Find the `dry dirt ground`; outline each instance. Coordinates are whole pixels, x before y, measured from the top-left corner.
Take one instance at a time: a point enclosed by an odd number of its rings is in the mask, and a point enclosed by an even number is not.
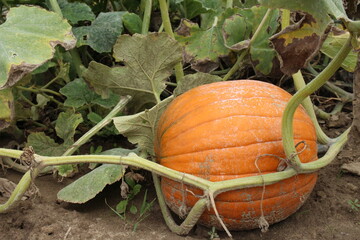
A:
[[[58,203],[56,199],[56,193],[74,179],[66,179],[61,182],[51,176],[38,177],[36,182],[41,194],[37,199],[25,201],[8,213],[0,215],[0,239],[13,240],[57,240],[64,239],[73,240],[135,239],[139,240],[162,239],[209,239],[208,229],[197,227],[187,236],[178,236],[169,231],[163,220],[157,203],[152,207],[150,216],[140,223],[136,231],[133,231],[133,219],[130,213],[126,222],[113,213],[105,202],[105,198],[110,206],[115,206],[121,199],[120,195],[119,184],[115,184],[106,188],[102,193],[88,203],[81,205]],[[339,168],[344,162],[357,161],[358,156],[352,156],[350,149],[345,154],[341,155],[328,166],[320,171],[319,178],[314,190],[304,205],[294,214],[280,223],[272,225],[267,233],[263,233],[258,229],[249,231],[233,232],[234,239],[256,240],[254,239],[273,240],[289,239],[294,240],[328,240],[332,239],[351,240],[360,240],[360,211],[351,208],[349,201],[360,200],[360,177],[343,171]],[[22,176],[8,169],[6,175],[1,170],[0,177],[5,177],[15,182]],[[149,183],[148,187],[150,195],[149,199],[155,198],[153,189]],[[221,239],[228,239],[224,233],[219,233]],[[331,133],[337,134],[341,131],[334,128]],[[141,196],[135,200],[139,205],[142,200]],[[4,202],[5,198],[0,197],[0,202]]]

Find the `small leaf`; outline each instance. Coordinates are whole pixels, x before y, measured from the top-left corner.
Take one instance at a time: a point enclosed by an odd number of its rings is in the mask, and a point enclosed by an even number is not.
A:
[[[64,18],[68,19],[71,24],[75,24],[79,22],[79,21],[83,21],[87,20],[88,21],[92,21],[95,19],[95,15],[92,11],[91,9],[86,3],[74,2],[69,3],[67,0],[58,0],[58,2],[62,11]]]
[[[218,76],[199,72],[194,74],[189,74],[184,77],[183,81],[178,85],[174,91],[174,96],[177,96],[191,89],[201,85],[222,81],[222,78]]]
[[[161,93],[165,88],[165,80],[172,74],[174,65],[181,60],[181,46],[174,40],[165,33],[152,33],[145,36],[144,35],[134,34],[133,36],[123,35],[119,37],[114,47],[114,58],[118,61],[124,62],[125,66],[111,68],[96,62],[91,62],[88,69],[84,73],[84,79],[93,87],[96,92],[105,98],[109,96],[110,90],[120,95],[130,95],[135,96],[140,95],[146,99],[151,98],[153,102],[156,102],[156,98],[159,98]]]
[[[345,43],[349,37],[350,33],[349,32],[336,30],[337,31],[331,31],[328,35],[321,48],[320,51],[326,55],[331,58],[334,58],[341,48]],[[353,72],[355,71],[357,61],[359,52],[351,51],[342,63],[341,65],[346,71]]]
[[[0,130],[1,130],[9,126],[12,119],[13,119],[14,115],[14,98],[11,89],[6,89],[4,90],[0,90]]]
[[[64,103],[65,106],[68,106],[77,108],[86,105],[84,104],[89,104],[95,99],[97,94],[90,89],[82,79],[75,79],[67,84],[62,88],[60,89],[60,93],[67,97],[67,98]]]
[[[79,41],[77,46],[88,45],[96,51],[100,53],[107,52],[111,52],[112,48],[116,41],[116,40],[123,30],[122,17],[126,12],[101,12],[96,19],[92,22],[91,26],[74,27],[73,30],[74,34]]]
[[[130,209],[129,210],[131,213],[135,215],[138,211],[137,207],[135,205],[131,205]]]
[[[36,154],[42,155],[45,156],[60,156],[67,150],[67,146],[61,145],[57,143],[51,138],[47,136],[46,136],[44,132],[39,132],[37,133],[32,133],[28,136],[27,141],[27,146],[32,146]]]
[[[0,59],[0,89],[10,87],[20,80],[24,75],[32,71],[53,57],[55,51],[54,47],[59,44],[66,49],[70,49],[75,46],[76,40],[71,32],[71,26],[57,14],[38,7],[29,7],[23,5],[19,7],[11,8],[7,15],[7,20],[0,27]]]
[[[123,23],[126,29],[132,34],[139,33],[140,35],[142,28],[142,21],[140,17],[137,14],[133,13],[125,13],[122,17]]]
[[[83,79],[75,79],[60,89],[60,93],[67,97],[64,103],[65,106],[68,106],[78,108],[89,104],[94,103],[106,108],[110,108],[116,105],[119,100],[120,96],[110,93],[109,99],[102,99],[100,95],[97,94],[87,86]]]
[[[71,145],[73,142],[73,140],[77,126],[83,121],[81,114],[75,114],[75,113],[71,111],[66,111],[68,112],[64,112],[60,113],[56,122],[55,129],[58,136],[63,139],[65,144],[67,144]]]
[[[62,177],[71,177],[75,175],[78,171],[77,165],[71,164],[68,164],[64,165],[56,166],[57,174]]]
[[[115,209],[117,210],[115,211],[121,214],[125,213],[126,211],[126,209],[128,204],[128,200],[126,199],[127,200],[123,200],[121,201],[117,204]]]
[[[154,155],[154,137],[156,126],[158,119],[167,106],[173,98],[169,97],[158,104],[154,107],[149,110],[146,110],[138,114],[118,117],[113,118],[116,127],[119,133],[127,137],[130,142],[134,144],[138,144],[138,147],[143,150],[146,150],[149,154]]]

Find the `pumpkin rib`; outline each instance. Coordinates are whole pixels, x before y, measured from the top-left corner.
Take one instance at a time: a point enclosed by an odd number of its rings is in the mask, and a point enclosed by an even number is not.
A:
[[[202,122],[189,128],[184,131],[182,131],[171,138],[166,139],[167,142],[174,141],[182,135],[187,133],[195,128],[199,127],[205,124],[208,124],[212,122],[224,120],[228,118],[239,117],[250,117],[269,118],[281,118],[281,115],[280,117],[274,116],[276,117],[266,117],[258,116],[240,115],[234,115],[232,116],[228,116],[221,118],[216,119],[204,122]],[[242,132],[248,132],[256,130],[258,131],[263,130],[267,130],[268,128],[264,127],[266,128],[255,128],[247,129],[246,131],[242,130]],[[297,121],[305,124],[306,125],[311,125],[311,126],[313,125],[301,119],[294,119],[294,121]],[[160,143],[165,134],[165,132],[164,132],[158,141]],[[309,139],[304,139],[307,140],[311,140]]]
[[[193,152],[189,152],[180,154],[165,156],[158,156],[158,157],[160,160],[160,162],[165,158],[180,156],[188,154],[198,153],[203,152],[215,150],[223,150],[235,148],[242,148],[247,147],[252,145],[268,143],[272,143],[281,142],[282,140],[283,139],[278,139],[276,140],[268,141],[251,143],[246,145],[238,146],[234,146],[219,148],[214,148],[201,150],[197,150]],[[305,139],[301,138],[301,139],[294,139],[295,143],[297,140],[299,141],[312,142],[316,142],[315,140],[311,139]],[[185,161],[187,160],[185,159],[184,159]],[[161,150],[160,151],[161,153]]]
[[[286,105],[287,101],[280,99],[280,100],[275,98],[265,97],[248,97],[250,98],[242,97],[237,97],[239,98],[225,99],[221,99],[211,102],[207,102],[190,111],[188,111],[184,114],[177,117],[175,120],[171,121],[172,123],[164,129],[160,129],[161,133],[160,138],[165,134],[168,129],[179,123],[181,123],[182,120],[188,116],[191,116],[192,114],[200,109],[216,103],[234,100],[235,101],[240,99],[244,99],[248,100],[253,98],[256,99],[271,99],[282,102]],[[263,117],[277,117],[281,118],[282,116],[283,115],[278,116],[254,115],[240,114],[236,114],[238,115],[230,115],[232,116],[236,116]],[[310,118],[296,118],[296,117],[293,119],[300,120],[301,120],[310,124],[312,124],[312,122]],[[160,125],[167,124],[163,122],[162,122]],[[230,117],[226,116],[222,118]],[[221,118],[217,118],[220,119],[222,119]]]

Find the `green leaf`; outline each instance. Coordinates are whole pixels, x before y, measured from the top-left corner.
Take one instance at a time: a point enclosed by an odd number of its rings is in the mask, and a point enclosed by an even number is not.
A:
[[[64,18],[68,19],[71,24],[75,24],[79,22],[79,21],[83,21],[87,20],[88,21],[92,21],[95,19],[95,15],[92,11],[91,9],[86,3],[74,2],[69,3],[67,0],[58,0],[58,2],[62,11]]]
[[[184,77],[183,81],[178,85],[174,91],[174,96],[177,96],[191,89],[201,85],[222,81],[222,78],[216,75],[210,75],[212,74],[198,72],[198,73],[193,74],[189,74]]]
[[[350,33],[349,32],[341,31],[336,33],[333,31],[328,34],[328,35],[321,48],[320,51],[326,55],[331,58],[334,58],[341,48],[345,43],[349,37]],[[355,71],[357,61],[359,52],[351,51],[342,63],[341,65],[346,71],[353,72]]]
[[[7,15],[7,21],[0,26],[0,57],[0,89],[10,87],[20,80],[24,75],[32,71],[53,57],[55,51],[54,47],[59,44],[68,50],[75,46],[76,41],[71,32],[71,26],[57,14],[38,7],[29,7],[23,5],[19,7],[11,8]]]
[[[276,53],[274,49],[270,46],[270,42],[269,38],[274,34],[275,34],[279,26],[278,19],[280,15],[278,10],[274,10],[271,15],[265,23],[266,28],[264,28],[260,31],[250,46],[250,51],[251,59],[254,65],[255,69],[266,75],[270,73],[273,67],[272,61],[276,57]],[[253,32],[255,32],[266,13],[267,8],[255,6],[251,8],[253,16],[252,20],[253,22]]]
[[[207,29],[200,28],[197,24],[185,19],[182,20],[180,25],[176,32],[175,38],[184,46],[184,57],[185,61],[190,63],[193,69],[203,72],[209,72],[215,69],[219,66],[219,59],[228,56],[230,50],[225,45],[222,33],[222,27],[225,20],[239,11],[238,9],[226,9],[220,16],[216,16],[214,19],[213,25]]]
[[[88,201],[96,196],[100,192],[108,185],[120,180],[123,176],[126,170],[120,165],[108,164],[104,164],[99,167],[81,177],[75,181],[58,192],[58,199],[66,202],[77,203],[83,203]],[[126,156],[130,153],[138,153],[138,149],[131,150],[122,148],[114,148],[100,153],[100,155]]]
[[[119,180],[123,177],[124,171],[123,167],[120,165],[104,164],[99,167],[88,173],[64,188],[57,193],[57,198],[62,201],[74,203],[83,203],[93,198],[100,192],[104,189],[106,185],[109,185]]]
[[[177,0],[176,3],[178,5],[184,9],[184,18],[189,19],[191,19],[201,14],[210,12],[212,9],[208,7],[204,6],[206,5],[206,2],[202,0]]]
[[[74,139],[75,131],[77,127],[83,120],[81,114],[76,114],[72,111],[66,111],[68,112],[63,112],[59,114],[58,118],[56,121],[55,129],[58,136],[63,139],[65,144],[70,145],[74,142]]]
[[[91,26],[74,27],[73,30],[74,34],[78,40],[77,46],[88,45],[96,51],[100,53],[107,52],[111,52],[112,48],[115,43],[117,38],[122,33],[123,29],[122,16],[127,12],[101,12],[96,19],[92,22]]]
[[[132,34],[139,33],[140,35],[142,28],[142,20],[137,14],[133,13],[125,13],[122,17],[123,23],[126,29]]]
[[[87,86],[83,79],[75,79],[60,89],[60,93],[67,97],[64,103],[65,106],[75,107],[76,108],[93,103],[101,106],[106,108],[110,108],[116,105],[119,100],[120,96],[111,93],[108,99],[102,99],[100,95],[97,94]]]
[[[222,28],[222,32],[225,43],[225,46],[233,50],[237,50],[236,49],[235,45],[242,41],[250,38],[250,35],[252,31],[252,25],[247,18],[240,14],[235,14],[225,20]]]
[[[117,204],[115,209],[117,210],[115,211],[121,214],[125,213],[126,211],[126,209],[128,204],[128,200],[126,199],[127,200],[123,200],[121,201]]]
[[[62,88],[60,89],[60,93],[67,97],[67,98],[64,103],[65,106],[73,107],[77,108],[91,103],[98,95],[90,89],[82,79],[75,79],[67,84]]]
[[[27,146],[32,146],[36,154],[42,155],[45,156],[60,156],[67,150],[67,146],[58,144],[51,138],[47,136],[46,136],[44,132],[39,132],[37,133],[32,133],[28,136],[27,141]]]
[[[13,119],[14,115],[14,98],[11,89],[6,89],[4,90],[0,90],[0,130],[1,130],[9,126],[12,119]]]
[[[93,87],[96,92],[105,98],[109,96],[110,90],[120,95],[131,95],[135,97],[139,95],[144,99],[150,99],[154,102],[160,98],[160,94],[166,88],[165,81],[172,73],[174,65],[181,60],[181,46],[174,40],[165,33],[151,33],[145,36],[137,34],[131,36],[127,35],[123,35],[119,37],[114,47],[114,57],[117,61],[121,61],[126,66],[115,67],[111,68],[99,63],[91,62],[88,68],[84,73],[83,78]]]
[[[132,144],[137,144],[140,149],[145,150],[150,154],[154,156],[154,141],[156,126],[158,120],[161,114],[173,98],[169,97],[158,104],[149,110],[146,110],[138,114],[118,117],[113,118],[116,127],[120,134],[125,135]]]
[[[65,165],[60,165],[55,167],[56,170],[58,175],[62,177],[71,177],[75,175],[78,171],[77,165],[73,164],[67,164]]]
[[[129,208],[130,213],[134,214],[135,215],[138,211],[137,207],[135,205],[131,205],[130,210]]]

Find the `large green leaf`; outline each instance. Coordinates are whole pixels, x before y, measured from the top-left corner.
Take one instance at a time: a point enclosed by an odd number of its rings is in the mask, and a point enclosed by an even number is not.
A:
[[[154,155],[154,140],[156,127],[158,120],[162,113],[165,109],[168,104],[172,101],[173,97],[169,97],[158,104],[149,110],[144,111],[134,115],[122,116],[113,118],[116,127],[119,133],[127,137],[130,142],[137,145],[142,150],[146,150],[150,155]]]
[[[92,11],[90,7],[85,3],[75,2],[70,2],[70,3],[66,0],[58,0],[64,18],[68,19],[71,24],[75,24],[81,21],[92,21],[95,19],[95,15]]]
[[[11,121],[14,116],[14,100],[13,95],[11,89],[6,89],[4,90],[0,90],[0,130],[4,129],[4,128],[8,127]]]
[[[315,1],[309,0],[299,1],[277,0],[258,0],[263,6],[271,8],[283,8],[305,14],[303,18],[295,24],[291,25],[272,37],[271,40],[278,54],[281,69],[284,73],[289,75],[294,73],[307,64],[318,51],[320,49],[322,42],[324,33],[327,27],[332,20],[330,16],[332,16],[337,19],[348,20],[343,5],[343,1],[339,0],[321,0]]]
[[[101,12],[98,16],[92,23],[90,26],[73,27],[74,34],[78,40],[77,46],[88,45],[96,51],[100,53],[106,52],[110,52],[118,37],[123,31],[122,16],[127,12]]]
[[[222,27],[226,19],[235,14],[240,10],[234,9],[228,9],[219,16],[215,16],[212,27],[206,29],[202,28],[197,24],[185,19],[182,20],[180,25],[176,32],[175,38],[184,46],[184,57],[185,61],[191,63],[192,68],[198,71],[205,72],[209,72],[215,69],[219,66],[219,58],[228,56],[230,50],[225,45],[222,32]]]
[[[93,87],[96,92],[106,98],[108,97],[111,91],[120,95],[130,95],[134,96],[141,95],[141,98],[147,99],[151,98],[154,103],[161,93],[165,88],[165,81],[172,73],[174,65],[181,60],[181,46],[174,40],[165,33],[152,33],[147,35],[134,34],[133,36],[123,35],[119,37],[114,47],[114,58],[118,61],[122,62],[125,66],[114,67],[112,68],[96,62],[91,62],[88,69],[84,73],[84,79]]]
[[[108,185],[120,180],[123,176],[125,172],[124,166],[118,165],[108,164],[104,164],[89,173],[83,176],[64,188],[58,192],[57,197],[59,200],[72,203],[84,203],[93,198],[100,192]],[[108,155],[125,156],[135,151],[119,148],[102,152],[101,155]]]
[[[48,60],[52,58],[54,53],[54,47],[59,44],[66,49],[72,49],[75,45],[76,41],[71,32],[71,26],[57,14],[38,7],[19,6],[21,7],[11,8],[7,16],[6,22],[0,26],[0,89],[6,88],[13,85],[22,78],[25,74],[30,72],[38,67]]]

